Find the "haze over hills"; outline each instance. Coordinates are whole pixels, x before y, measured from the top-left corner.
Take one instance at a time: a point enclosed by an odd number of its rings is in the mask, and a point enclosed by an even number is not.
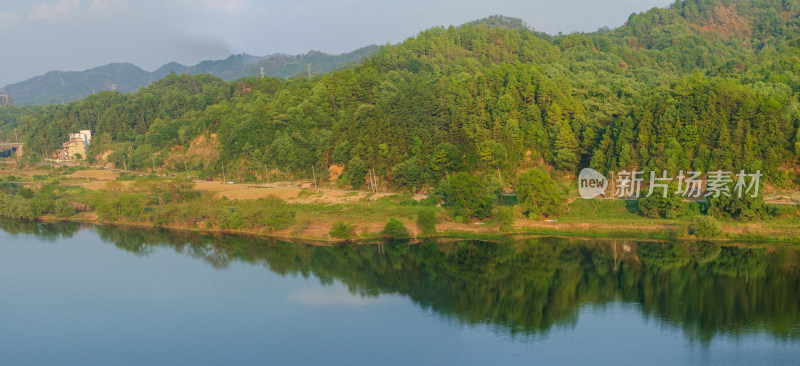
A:
[[[333,56],[320,51],[310,51],[303,55],[294,55],[276,54],[262,57],[245,54],[232,55],[224,60],[206,60],[192,66],[186,66],[175,62],[167,63],[151,73],[131,63],[113,63],[82,71],[52,71],[18,83],[10,84],[4,87],[7,93],[14,97],[16,105],[37,105],[60,104],[83,99],[96,92],[107,90],[116,90],[127,93],[135,91],[171,73],[182,74],[212,74],[228,81],[250,76],[260,76],[263,66],[265,76],[285,78],[307,73],[309,63],[313,74],[326,73],[338,68],[354,64],[371,54],[378,46],[366,46],[351,52]]]

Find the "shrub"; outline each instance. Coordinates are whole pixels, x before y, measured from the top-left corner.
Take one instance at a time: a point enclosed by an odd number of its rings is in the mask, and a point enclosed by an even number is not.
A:
[[[52,195],[42,194],[40,190],[40,194],[36,195],[30,202],[35,214],[37,217],[41,216],[55,212],[56,207],[55,204],[56,201]]]
[[[138,220],[144,212],[144,207],[140,196],[133,194],[122,194],[117,198],[116,203],[117,208],[120,215],[130,220]]]
[[[230,218],[228,222],[227,229],[240,229],[244,225],[244,221],[240,212],[236,211],[230,215]]]
[[[711,238],[719,235],[721,232],[718,221],[712,217],[708,216],[698,216],[693,219],[692,231],[695,236],[702,238]]]
[[[144,212],[144,208],[141,197],[135,194],[122,194],[115,198],[106,200],[102,194],[93,194],[90,205],[96,212],[100,220],[106,222],[114,221],[123,218],[133,221],[139,220]]]
[[[18,196],[3,194],[0,193],[0,207],[3,207],[0,211],[0,217],[5,217],[13,219],[34,220],[36,216],[32,207],[31,206],[30,201]]]
[[[664,218],[671,219],[677,217],[681,210],[682,206],[682,200],[681,196],[674,194],[669,194],[665,197],[659,192],[654,192],[654,194],[649,197],[642,195],[637,199],[637,209],[642,216],[652,218]]]
[[[67,217],[71,216],[75,214],[75,210],[73,206],[69,202],[62,200],[57,200],[55,207],[55,213],[60,217]]]
[[[34,197],[34,191],[27,187],[25,187],[18,190],[17,194],[23,198],[28,199],[30,199]]]
[[[295,221],[295,211],[291,210],[285,201],[274,195],[271,195],[266,198],[259,199],[257,202],[264,211],[263,218],[261,221],[267,228],[269,232],[271,232],[287,228]]]
[[[503,206],[498,208],[497,221],[499,225],[499,230],[502,232],[506,232],[510,231],[513,227],[515,216],[515,211],[514,207],[507,206]]]
[[[381,233],[385,238],[392,239],[409,239],[410,237],[409,231],[403,223],[395,218],[391,218],[387,223]]]
[[[115,221],[117,214],[110,203],[110,202],[105,199],[104,196],[98,193],[96,193],[91,195],[90,202],[90,207],[94,210],[101,222]]]
[[[420,231],[424,235],[431,235],[436,233],[436,229],[437,219],[435,209],[431,208],[426,208],[419,211],[418,212],[416,224]]]
[[[793,217],[797,216],[800,208],[800,205],[784,204],[767,204],[766,207],[767,214],[772,217],[778,218],[782,218]]]
[[[0,193],[10,194],[15,192],[16,188],[16,185],[12,183],[4,182],[0,177]]]
[[[349,241],[356,238],[356,232],[354,226],[343,222],[338,220],[333,226],[329,233],[330,236],[334,238],[340,239],[344,241]]]
[[[713,197],[708,199],[709,207],[708,211],[710,215],[718,218],[722,217],[726,217],[744,221],[754,220],[762,218],[766,211],[763,196],[751,197],[750,194],[743,194],[741,198],[732,192],[730,196],[721,195],[715,198]]]

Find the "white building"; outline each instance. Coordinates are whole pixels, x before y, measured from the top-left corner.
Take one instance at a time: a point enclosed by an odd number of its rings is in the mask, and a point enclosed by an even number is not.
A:
[[[80,130],[79,133],[71,133],[70,132],[69,137],[71,141],[78,140],[82,140],[84,143],[84,145],[91,145],[92,135],[90,130]]]

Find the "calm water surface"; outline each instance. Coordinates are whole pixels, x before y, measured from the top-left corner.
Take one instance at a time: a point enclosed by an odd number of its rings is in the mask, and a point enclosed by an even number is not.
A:
[[[0,365],[535,365],[681,365],[797,365],[800,361],[800,248],[795,246],[750,246],[543,238],[503,243],[460,241],[337,247],[320,247],[233,236],[215,236],[152,230],[34,224],[0,221]]]

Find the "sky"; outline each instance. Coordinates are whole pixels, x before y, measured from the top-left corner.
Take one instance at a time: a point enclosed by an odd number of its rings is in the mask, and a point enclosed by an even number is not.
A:
[[[299,54],[314,50],[335,54],[346,52],[371,44],[398,43],[430,27],[456,25],[495,14],[521,18],[536,30],[552,34],[593,31],[605,26],[613,28],[623,25],[630,14],[668,5],[672,0],[411,0],[402,1],[382,0],[305,0],[283,1],[261,0],[0,0],[0,86],[18,82],[53,70],[80,71],[113,62],[129,62],[151,71],[172,60],[189,66],[208,59],[223,59],[232,54],[245,53],[262,56],[276,53]]]

